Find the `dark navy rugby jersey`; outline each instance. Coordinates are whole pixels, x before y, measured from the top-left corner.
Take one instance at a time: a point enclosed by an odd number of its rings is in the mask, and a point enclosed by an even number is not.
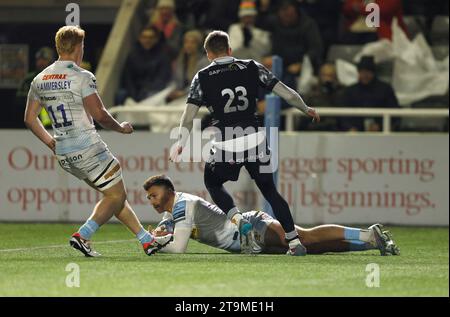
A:
[[[256,102],[259,86],[271,91],[279,81],[269,70],[259,63],[253,60],[242,60],[231,57],[223,57],[215,60],[207,67],[199,71],[193,79],[188,96],[187,102],[199,106],[207,106],[213,117],[213,124],[219,128],[240,126],[244,128],[251,126],[260,126],[256,116]]]

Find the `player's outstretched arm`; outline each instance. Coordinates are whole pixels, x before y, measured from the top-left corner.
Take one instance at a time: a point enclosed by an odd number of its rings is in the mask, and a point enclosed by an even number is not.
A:
[[[55,153],[55,142],[54,138],[50,135],[44,127],[41,122],[38,118],[38,116],[41,110],[41,105],[39,101],[35,99],[28,97],[26,108],[24,116],[24,122],[27,127],[46,145]]]
[[[83,104],[85,109],[93,118],[97,122],[105,129],[112,130],[120,133],[129,134],[133,132],[133,128],[131,124],[127,122],[120,123],[116,121],[104,106],[101,99],[97,93],[94,93],[84,98],[83,99]]]
[[[199,107],[193,104],[187,103],[184,111],[182,115],[178,132],[178,136],[176,145],[172,149],[170,156],[170,161],[175,162],[180,154],[181,154],[187,140],[192,129],[193,125],[193,121],[199,110]]]
[[[320,117],[315,109],[307,106],[299,94],[294,90],[284,84],[280,81],[274,86],[272,91],[277,95],[284,99],[287,103],[295,107],[307,115],[313,118],[313,121],[320,122]]]

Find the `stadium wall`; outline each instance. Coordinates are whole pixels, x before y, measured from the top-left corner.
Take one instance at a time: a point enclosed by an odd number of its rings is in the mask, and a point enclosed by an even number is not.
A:
[[[449,211],[449,138],[448,134],[410,134],[385,136],[372,134],[284,134],[280,135],[279,189],[290,205],[296,222],[300,224],[336,223],[343,224],[362,224],[382,222],[387,224],[449,226]],[[29,131],[15,130],[1,130],[0,135],[0,221],[49,221],[74,222],[86,220],[99,195],[82,182],[64,172],[47,149]],[[147,202],[141,184],[150,175],[165,173],[173,179],[178,190],[196,194],[210,200],[203,183],[203,163],[169,163],[168,158],[171,142],[169,135],[137,132],[130,136],[107,132],[101,132],[102,137],[121,162],[130,202],[143,222],[154,222],[160,219]],[[237,204],[244,210],[260,208],[262,201],[259,193],[244,169],[238,182],[225,185],[233,194]]]

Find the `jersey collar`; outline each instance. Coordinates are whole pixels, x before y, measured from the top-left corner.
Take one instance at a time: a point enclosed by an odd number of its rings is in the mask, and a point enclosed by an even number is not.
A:
[[[172,207],[172,209],[175,205],[180,199],[182,195],[182,192],[179,192],[175,191],[175,195],[174,202]]]
[[[56,60],[54,63],[58,65],[73,67],[75,64],[76,66],[75,62],[67,60]]]
[[[55,63],[62,64],[67,64],[71,63],[75,64],[75,62],[70,60],[56,60]]]
[[[164,213],[167,215],[168,215],[172,216],[173,208],[180,199],[182,195],[182,192],[179,192],[175,191],[175,196],[174,201],[172,207],[172,212],[165,211]]]
[[[225,57],[220,57],[213,60],[213,64],[218,64],[218,65],[222,64],[226,64],[231,63],[235,61],[235,58],[231,56],[223,56]]]

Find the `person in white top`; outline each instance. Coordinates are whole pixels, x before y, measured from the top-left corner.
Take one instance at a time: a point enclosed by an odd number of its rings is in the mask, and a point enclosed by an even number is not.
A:
[[[254,1],[242,1],[240,5],[238,16],[239,14],[240,21],[231,25],[228,30],[228,32],[230,39],[230,44],[233,49],[233,55],[238,58],[247,59],[252,59],[261,62],[263,58],[271,53],[271,44],[270,33],[259,28],[255,27],[256,17],[258,13]]]
[[[289,246],[285,239],[285,232],[279,222],[263,211],[251,211],[241,214],[245,219],[252,224],[254,236],[249,246],[245,241],[241,241],[238,225],[229,220],[224,212],[215,205],[197,196],[182,192],[177,192],[170,178],[165,175],[155,175],[146,180],[143,185],[151,204],[158,213],[163,214],[163,219],[152,232],[156,236],[165,236],[173,233],[173,241],[160,250],[169,253],[186,253],[190,237],[201,243],[235,253],[251,253],[284,254]],[[383,231],[381,225],[376,224],[366,229],[353,228],[334,225],[324,225],[308,229],[295,226],[302,244],[307,248],[307,252],[315,254],[330,252],[363,251],[374,249],[378,249],[382,255],[399,255],[399,250],[388,231]]]
[[[103,128],[126,134],[133,133],[133,127],[127,122],[118,123],[105,108],[97,92],[95,76],[90,72],[80,67],[83,56],[85,31],[77,26],[64,26],[59,29],[55,36],[55,44],[59,57],[57,61],[45,69],[34,78],[29,91],[24,119],[26,126],[55,154],[60,165],[66,171],[85,182],[90,186],[103,194],[103,198],[96,205],[91,216],[70,239],[70,245],[89,257],[101,255],[90,247],[90,241],[93,234],[114,215],[134,233],[142,245],[146,254],[151,255],[169,241],[171,237],[157,240],[143,228],[127,200],[127,196],[122,177],[120,164],[109,150],[96,131],[93,120],[100,124]],[[54,135],[52,136],[43,126],[38,117],[41,107],[45,107],[51,119]]]

